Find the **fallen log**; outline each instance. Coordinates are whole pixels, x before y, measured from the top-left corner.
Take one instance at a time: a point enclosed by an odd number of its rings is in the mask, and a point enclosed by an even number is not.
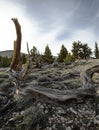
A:
[[[36,97],[36,100],[42,99],[43,100],[46,102],[51,101],[49,102],[53,102],[51,103],[55,102],[60,104],[63,103],[65,104],[66,102],[74,99],[75,100],[78,102],[82,101],[82,99],[85,99],[87,97],[94,97],[96,93],[91,89],[82,89],[72,90],[68,90],[62,91],[64,90],[59,91],[61,90],[56,90],[48,88],[40,87],[30,87],[26,89],[25,88],[24,94],[30,95]]]

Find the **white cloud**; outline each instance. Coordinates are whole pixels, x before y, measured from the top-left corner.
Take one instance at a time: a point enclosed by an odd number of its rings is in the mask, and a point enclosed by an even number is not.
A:
[[[72,47],[72,43],[75,41],[79,41],[78,40],[82,42],[83,43],[87,43],[89,47],[93,50],[94,50],[95,42],[96,41],[98,41],[99,40],[94,34],[92,31],[93,30],[87,29],[85,30],[76,30],[73,32],[71,33],[73,33],[72,37],[71,37],[67,39],[62,40],[61,43],[65,45],[65,47],[69,50],[67,51],[71,51]]]
[[[41,32],[40,21],[35,21],[31,14],[31,18],[28,16],[27,16],[29,12],[26,13],[26,9],[25,6],[21,5],[18,3],[10,2],[6,0],[2,0],[1,2],[0,0],[0,44],[1,42],[0,50],[8,50],[13,49],[13,42],[16,38],[16,34],[14,25],[12,21],[11,20],[12,17],[17,17],[21,25],[22,31],[22,46],[21,48],[22,52],[27,52],[26,46],[26,42],[30,43],[29,44],[29,46],[30,50],[33,46],[36,46],[37,47],[39,51],[43,53],[46,45],[48,44],[51,49],[53,54],[56,55],[59,53],[60,49],[62,44],[64,44],[69,51],[71,50],[73,42],[79,40],[82,42],[87,43],[91,46],[90,47],[94,48],[94,44],[93,41],[99,41],[98,37],[95,36],[91,29],[79,30],[79,28],[75,28],[75,30],[72,30],[72,26],[74,25],[71,25],[70,20],[72,20],[72,17],[75,11],[76,10],[77,10],[78,6],[75,9],[75,10],[71,10],[71,12],[65,13],[65,10],[63,10],[64,14],[62,18],[61,16],[61,10],[60,12],[60,16],[58,13],[57,16],[55,11],[55,15],[51,14],[50,15],[49,17],[51,17],[51,23],[49,22],[52,28],[51,29],[44,32],[45,33]],[[63,40],[57,40],[57,38],[60,34],[64,32],[65,34],[65,31],[70,32],[71,32],[72,36],[71,34],[69,38],[68,36]],[[44,26],[43,26],[45,31],[47,28]],[[47,22],[48,22],[45,18],[44,20]],[[66,19],[63,18],[64,16]],[[67,16],[64,15],[68,14],[67,15]],[[98,13],[97,16],[98,18]]]
[[[93,31],[89,30],[85,29],[87,30],[79,30],[75,31],[73,38],[73,39],[77,38],[75,39],[80,40],[83,42],[89,42],[95,40],[96,37],[95,36],[92,32]]]
[[[16,6],[16,3],[15,5],[11,3],[7,3],[4,1],[0,2],[0,18],[1,16],[0,21],[0,40],[1,44],[0,48],[1,52],[3,50],[9,50],[13,49],[13,42],[16,38],[16,34],[14,25],[12,21],[11,22],[11,18],[16,17],[14,18],[18,18],[20,25],[21,23],[22,37],[22,46],[21,50],[26,52],[26,43],[27,41],[31,42],[33,37],[37,38],[37,36],[35,35],[37,32],[37,27],[36,23],[32,20],[32,22],[30,22],[28,18],[25,17],[24,7],[19,5]]]
[[[4,2],[4,3],[0,1],[0,40],[2,47],[1,45],[0,50],[5,50],[14,48],[13,47],[13,45],[12,45],[15,38],[15,29],[13,24],[11,20],[11,18],[16,17],[18,17],[21,11],[21,10],[14,5],[7,3]]]
[[[99,40],[98,39],[94,34],[92,30],[91,29],[88,29],[84,30],[80,30],[76,31],[72,39],[73,39],[73,41],[77,40],[75,41],[79,40],[83,43],[87,43],[90,48],[94,49],[95,43],[95,41]]]
[[[17,6],[11,3],[8,3],[4,1],[5,2],[0,2],[0,11],[1,9],[0,15],[1,19],[0,20],[0,38],[1,44],[0,51],[5,50],[9,50],[13,49],[13,42],[16,38],[16,34],[14,25],[12,21],[11,22],[11,18],[15,17],[18,18],[20,25],[21,23],[22,37],[22,45],[21,49],[23,52],[27,52],[26,43],[27,41],[29,44],[30,49],[34,46],[36,46],[40,52],[44,52],[45,47],[48,43],[49,45],[54,53],[54,54],[58,52],[57,51],[58,45],[56,45],[55,39],[60,32],[61,28],[59,26],[56,30],[54,26],[53,29],[46,33],[42,33],[38,27],[39,27],[38,24],[40,24],[32,19],[27,18],[25,15],[25,7],[23,6],[17,5]]]

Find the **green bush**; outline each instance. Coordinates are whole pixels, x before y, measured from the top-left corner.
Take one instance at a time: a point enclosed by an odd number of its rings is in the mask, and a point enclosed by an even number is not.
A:
[[[0,67],[9,67],[11,62],[11,58],[6,57],[8,56],[4,57],[1,57],[0,55]]]
[[[71,62],[75,61],[75,59],[73,55],[70,54],[72,53],[69,53],[65,56],[67,57],[63,60],[66,62]]]

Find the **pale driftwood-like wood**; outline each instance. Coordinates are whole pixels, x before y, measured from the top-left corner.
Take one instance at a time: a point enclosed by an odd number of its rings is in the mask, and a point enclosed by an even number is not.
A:
[[[21,27],[19,23],[17,18],[12,18],[12,22],[13,21],[15,25],[17,38],[16,39],[14,42],[14,48],[12,60],[10,67],[11,70],[15,70],[16,71],[21,69],[20,58],[21,42],[22,37],[21,34]]]
[[[81,100],[86,98],[87,97],[95,97],[96,93],[94,85],[94,81],[93,83],[92,78],[94,73],[98,73],[99,71],[99,65],[92,67],[85,71],[85,75],[84,73],[83,77],[84,75],[83,79],[84,77],[83,85],[82,87],[76,90],[67,90],[63,91],[50,89],[49,88],[37,87],[30,87],[25,90],[26,95],[27,94],[31,94],[29,95],[34,96],[38,99],[41,99],[45,101],[51,101],[52,103],[55,102],[61,104],[59,103],[63,103],[63,105],[66,101],[70,100],[74,100],[73,99],[78,101],[82,101]]]
[[[30,68],[31,60],[32,60],[30,56],[30,53],[28,44],[27,42],[27,46],[28,58],[28,63],[26,69],[23,74],[22,76],[22,80],[25,80],[26,75],[27,75]]]
[[[60,90],[62,91],[58,90],[54,90],[49,88],[45,88],[41,87],[42,88],[38,87],[29,87],[31,88],[27,88],[25,91],[25,95],[26,94],[36,97],[37,100],[41,99],[42,100],[46,102],[56,103],[61,104],[61,103],[65,105],[66,102],[74,99],[75,100],[78,102],[79,102],[81,101],[82,103],[82,99],[85,99],[87,97],[94,97],[95,95],[95,91],[93,91],[89,89],[85,89],[71,90],[66,90],[64,91]]]
[[[95,66],[94,66],[86,70],[86,71],[83,76],[83,88],[94,88],[94,84],[92,78],[94,74],[95,73],[99,73],[99,65]]]

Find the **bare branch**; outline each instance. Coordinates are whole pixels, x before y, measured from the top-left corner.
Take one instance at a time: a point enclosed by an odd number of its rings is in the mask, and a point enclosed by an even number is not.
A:
[[[27,50],[29,57],[30,55],[29,46],[28,45],[28,41],[27,44]]]
[[[30,53],[28,44],[27,42],[27,46],[28,58],[28,63],[25,71],[22,76],[22,80],[24,80],[29,70],[30,66],[31,59],[30,58]]]

